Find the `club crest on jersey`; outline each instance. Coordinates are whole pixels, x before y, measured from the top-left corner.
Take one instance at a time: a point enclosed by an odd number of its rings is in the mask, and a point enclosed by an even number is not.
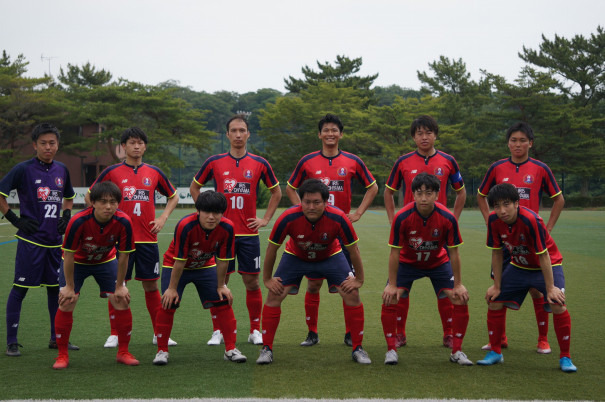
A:
[[[37,195],[39,200],[46,201],[50,193],[50,188],[48,187],[39,187],[37,190]]]
[[[137,189],[133,186],[127,186],[123,188],[123,201],[150,201],[149,194],[149,190],[141,189]]]
[[[193,259],[199,259],[199,258],[202,254],[202,252],[200,250],[196,249],[192,249],[191,251],[190,249],[189,256]]]
[[[413,237],[409,239],[409,243],[412,248],[417,249],[422,245],[423,241],[424,240],[420,237]]]
[[[253,175],[252,171],[248,169],[244,171],[244,177],[247,179],[252,179]]]
[[[524,234],[520,234],[519,239],[521,242],[525,242],[525,238]]]
[[[441,167],[437,167],[434,171],[434,174],[437,176],[443,176],[443,169]]]
[[[440,235],[439,229],[435,228],[436,229],[433,229],[432,233],[432,237],[437,237],[437,239]]]
[[[342,167],[340,168],[339,168],[337,172],[338,176],[339,176],[343,177],[347,175],[347,171],[346,168]]]
[[[328,234],[324,232],[321,236],[321,240],[323,241],[327,241],[328,239]]]
[[[534,183],[534,178],[529,174],[528,174],[524,176],[523,181],[523,182],[527,184],[531,184]]]
[[[150,178],[149,177],[145,177],[144,179],[143,177],[143,185],[147,186],[151,186],[152,182]]]
[[[327,186],[331,185],[330,184],[330,179],[326,177],[323,177],[319,178],[320,181]]]
[[[55,183],[57,187],[62,188],[63,188],[64,184],[63,179],[60,177],[56,177],[55,179]]]

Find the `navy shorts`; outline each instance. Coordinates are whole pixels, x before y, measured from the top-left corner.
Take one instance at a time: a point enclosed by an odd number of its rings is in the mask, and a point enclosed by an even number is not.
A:
[[[156,281],[160,276],[159,253],[158,244],[156,243],[136,243],[136,250],[130,253],[129,252],[128,270],[126,276],[126,281],[132,280],[133,269],[135,272],[134,279],[141,281]]]
[[[217,273],[216,266],[213,267],[200,269],[184,269],[177,287],[177,292],[179,296],[179,303],[175,303],[171,308],[178,308],[182,299],[185,286],[190,283],[194,284],[197,290],[202,306],[206,309],[216,306],[223,305],[229,303],[226,299],[221,301],[217,289]],[[172,272],[172,268],[164,266],[162,270],[161,283],[162,294],[169,286]]]
[[[26,241],[18,239],[15,261],[15,272],[13,284],[20,287],[28,288],[32,288],[44,286],[58,286],[59,268],[61,264],[61,247],[42,247]]]
[[[84,281],[88,276],[93,276],[99,286],[100,292],[100,297],[104,298],[115,292],[115,286],[117,275],[117,270],[118,264],[117,259],[115,259],[100,264],[90,265],[74,263],[74,290],[76,294],[79,294]],[[59,283],[60,287],[66,286],[63,263],[63,260],[60,265],[59,276]]]
[[[424,277],[428,277],[431,281],[434,291],[438,298],[444,298],[448,296],[442,291],[453,289],[454,284],[453,273],[450,262],[449,261],[433,269],[419,269],[409,264],[401,263],[399,265],[397,276],[397,287],[404,290],[402,297],[407,297],[412,287],[413,282]]]
[[[516,310],[520,308],[530,288],[535,288],[546,296],[547,295],[544,278],[541,270],[535,270],[521,269],[511,264],[502,272],[501,289],[501,294],[493,301],[503,303],[507,307]],[[554,285],[565,292],[565,280],[562,265],[552,266],[553,271]],[[550,305],[545,302],[544,307],[545,311],[550,312]]]
[[[258,275],[260,272],[261,264],[260,241],[259,236],[235,236],[235,254],[237,258],[238,266],[238,273],[243,274],[251,274]],[[235,259],[229,261],[229,264],[227,274],[235,273]]]
[[[338,237],[339,242],[341,246],[342,252],[345,257],[354,276],[355,274],[355,270],[352,263],[349,251],[348,250],[345,246],[342,240]],[[317,280],[317,278],[310,277],[306,275],[307,278],[311,280]]]
[[[306,276],[312,279],[326,279],[328,283],[330,293],[337,293],[339,288],[343,281],[353,274],[349,265],[343,253],[338,253],[322,261],[310,262],[304,261],[294,255],[284,252],[274,277],[280,277],[282,281],[282,286],[294,286],[288,294],[297,294],[303,277]]]

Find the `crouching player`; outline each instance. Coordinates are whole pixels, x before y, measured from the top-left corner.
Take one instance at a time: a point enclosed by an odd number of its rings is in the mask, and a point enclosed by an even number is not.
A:
[[[224,359],[235,362],[244,362],[248,359],[235,347],[236,337],[236,320],[231,306],[233,297],[225,282],[229,261],[234,259],[235,234],[232,221],[222,216],[228,207],[224,194],[209,190],[201,193],[194,204],[198,212],[183,217],[176,226],[173,240],[164,256],[161,284],[162,290],[162,308],[158,312],[156,318],[158,351],[153,361],[154,365],[165,365],[169,361],[168,345],[175,313],[180,304],[185,286],[191,282],[196,286],[201,303],[206,310],[214,306],[219,327],[223,335],[225,347]]]
[[[364,326],[364,310],[358,292],[364,281],[364,270],[357,243],[358,239],[351,222],[342,210],[327,204],[330,195],[328,187],[318,179],[308,179],[297,189],[302,203],[286,210],[277,220],[270,235],[263,268],[263,281],[269,292],[262,311],[263,346],[256,364],[270,364],[273,359],[273,342],[281,315],[281,303],[288,294],[297,294],[303,276],[327,280],[331,293],[340,293],[344,303],[344,313],[346,326],[351,330],[353,360],[361,364],[370,364],[371,360],[361,346]],[[283,255],[274,276],[272,275],[278,249],[288,235],[290,236]],[[340,246],[339,237],[347,248],[356,271],[354,276]]]
[[[462,242],[456,218],[445,206],[436,202],[439,195],[440,183],[436,176],[426,173],[420,173],[413,179],[411,187],[414,202],[408,204],[395,215],[392,225],[389,243],[391,250],[389,260],[389,281],[383,293],[383,302],[381,318],[388,349],[385,358],[385,364],[398,364],[396,329],[397,325],[397,306],[400,298],[407,298],[414,281],[425,277],[429,277],[438,298],[448,297],[454,306],[452,327],[453,333],[453,343],[450,361],[462,365],[474,365],[461,350],[469,319],[468,306],[468,293],[461,280],[461,267],[458,247]],[[443,246],[448,246],[447,252]]]
[[[565,296],[564,292],[565,282],[562,265],[562,257],[554,241],[550,235],[541,217],[529,209],[519,205],[519,194],[515,186],[507,182],[492,187],[488,194],[488,202],[493,211],[489,216],[488,224],[487,247],[492,249],[492,268],[494,276],[494,283],[486,292],[488,307],[487,323],[491,350],[484,358],[476,363],[480,365],[493,365],[503,361],[501,350],[501,338],[505,322],[505,307],[518,310],[530,289],[535,288],[545,295],[547,303],[544,308],[553,312],[553,322],[560,349],[560,369],[565,372],[576,372],[577,368],[572,362],[570,356],[570,341],[571,323],[570,316],[565,306]],[[503,248],[507,249],[511,257],[509,265],[503,270],[502,266],[503,256]]]
[[[91,206],[76,214],[71,220],[67,227],[63,244],[63,259],[59,273],[59,307],[55,319],[56,338],[58,347],[58,356],[53,366],[54,369],[66,369],[69,364],[68,347],[73,321],[73,312],[79,297],[79,293],[85,279],[92,275],[99,285],[101,297],[108,297],[116,312],[111,318],[115,323],[119,340],[119,346],[116,359],[118,363],[134,366],[140,362],[128,352],[128,348],[132,326],[132,316],[129,306],[130,296],[124,282],[128,265],[129,253],[134,251],[132,224],[130,217],[117,208],[122,195],[117,185],[111,182],[101,182],[93,186],[90,192]],[[116,248],[119,254],[116,262]]]

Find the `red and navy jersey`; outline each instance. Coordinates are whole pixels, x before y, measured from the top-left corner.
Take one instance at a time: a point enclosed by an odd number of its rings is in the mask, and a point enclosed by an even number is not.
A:
[[[301,158],[288,181],[288,185],[295,189],[299,188],[302,182],[310,178],[315,178],[319,179],[328,186],[330,193],[328,204],[338,207],[347,214],[351,211],[351,200],[352,194],[351,189],[352,181],[355,177],[366,188],[372,186],[376,181],[361,159],[352,153],[341,151],[334,157],[326,157],[320,151],[316,151]]]
[[[548,250],[551,262],[553,266],[562,264],[562,257],[554,241],[550,235],[541,217],[530,209],[519,205],[517,219],[514,223],[510,225],[499,219],[494,211],[489,215],[488,226],[487,247],[494,249],[501,249],[505,247],[511,255],[511,264],[523,269],[540,269],[539,255]]]
[[[228,219],[223,217],[215,229],[210,231],[206,230],[200,225],[198,213],[193,213],[184,217],[180,220],[175,228],[174,236],[167,251],[165,252],[163,262],[163,267],[173,267],[175,260],[186,260],[185,269],[198,269],[216,266],[215,257],[220,260],[234,260],[234,244],[235,240],[233,223]]]
[[[36,158],[33,158],[15,165],[0,182],[0,194],[8,198],[11,191],[16,189],[19,200],[20,216],[36,220],[39,224],[39,230],[35,233],[30,235],[18,230],[15,237],[28,242],[46,247],[61,247],[62,237],[58,232],[57,227],[61,214],[63,199],[73,199],[75,195],[66,166],[60,162],[54,161],[49,164],[43,162]]]
[[[449,257],[444,247],[457,247],[463,243],[456,218],[445,206],[439,203],[435,203],[435,208],[426,219],[417,211],[415,202],[406,205],[395,215],[391,229],[389,246],[400,249],[399,262],[411,265],[419,269],[433,269],[449,261]]]
[[[447,182],[450,181],[451,186],[455,191],[459,191],[465,186],[456,160],[451,156],[443,152],[437,150],[433,156],[426,157],[415,151],[404,155],[398,158],[394,165],[385,186],[394,191],[399,190],[403,184],[404,205],[414,201],[411,189],[412,182],[417,174],[425,172],[436,176],[440,182],[440,193],[437,201],[443,205],[447,205]]]
[[[238,160],[228,153],[211,156],[207,159],[194,177],[194,181],[201,186],[210,180],[214,179],[214,189],[224,194],[227,199],[227,209],[224,215],[234,223],[236,236],[249,236],[258,235],[258,231],[247,227],[248,223],[247,219],[256,218],[256,205],[259,183],[263,182],[267,188],[271,189],[279,184],[270,165],[264,158],[248,153]]]
[[[505,183],[513,184],[517,188],[520,198],[519,204],[529,208],[538,214],[543,191],[552,198],[560,194],[561,191],[549,167],[545,164],[535,159],[530,158],[525,162],[518,164],[514,163],[510,158],[500,160],[491,165],[484,178],[478,190],[479,195],[486,196],[491,188],[498,184]]]
[[[348,246],[356,243],[358,239],[352,224],[343,211],[327,204],[323,214],[317,222],[311,223],[304,215],[300,204],[288,209],[276,220],[268,241],[280,246],[289,234],[290,238],[286,244],[285,252],[294,255],[303,260],[311,262],[324,260],[341,251],[341,247],[338,238],[342,239],[344,245]]]
[[[126,213],[118,210],[107,223],[100,223],[94,218],[94,207],[89,207],[72,216],[67,228],[63,243],[62,250],[73,252],[75,262],[87,265],[94,265],[103,263],[114,259],[116,255],[116,250],[122,253],[128,253],[135,250],[132,221]]]
[[[156,219],[155,208],[155,190],[168,198],[176,196],[176,190],[165,174],[159,168],[144,163],[137,167],[130,166],[124,162],[106,168],[97,178],[91,187],[98,182],[111,181],[119,187],[122,193],[122,198],[119,204],[119,208],[130,216],[133,222],[134,238],[136,243],[157,243],[157,234],[151,233],[151,227],[150,223]]]

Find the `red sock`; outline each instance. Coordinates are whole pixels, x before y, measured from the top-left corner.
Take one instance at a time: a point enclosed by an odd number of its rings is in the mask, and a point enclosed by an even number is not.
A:
[[[262,315],[262,325],[263,345],[268,347],[273,351],[273,343],[276,331],[280,321],[281,311],[281,307],[271,307],[264,304]]]
[[[538,341],[547,341],[548,330],[549,320],[549,313],[544,310],[544,297],[539,298],[532,298],[539,334]]]
[[[317,333],[318,331],[317,325],[318,323],[318,312],[320,301],[320,294],[318,293],[312,294],[314,293],[305,292],[305,299],[304,303],[305,311],[306,322],[308,327],[308,330]]]
[[[491,350],[497,353],[501,354],[501,348],[502,332],[504,325],[506,316],[505,312],[506,308],[499,310],[492,310],[488,309],[487,319],[487,323],[489,338],[491,345]]]
[[[155,323],[156,321],[156,329],[158,352],[163,351],[168,352],[168,344],[173,325],[174,316],[176,309],[172,309],[164,310],[162,307],[157,313]]]
[[[145,292],[145,298],[147,309],[149,313],[154,330],[154,334],[156,334],[156,325],[155,320],[158,310],[162,309],[161,296],[159,290],[149,292]]]
[[[236,328],[236,321],[232,307],[227,304],[215,308],[218,322],[222,332],[226,351],[231,350],[235,348],[237,329]]]
[[[358,306],[344,306],[344,311],[346,319],[350,327],[351,331],[352,349],[354,350],[362,344],[364,327],[364,308],[362,303]]]
[[[388,350],[396,350],[396,346],[397,314],[397,306],[392,304],[388,306],[382,305],[381,318],[382,326],[386,341]]]
[[[260,330],[260,323],[263,304],[262,293],[260,288],[252,291],[246,290],[246,303],[249,315],[250,325],[250,334],[255,330]]]
[[[72,329],[73,323],[73,312],[65,312],[58,308],[55,318],[55,329],[57,346],[58,346],[59,355],[68,355],[68,347],[70,335]]]
[[[571,323],[569,312],[566,309],[563,313],[559,314],[553,314],[553,323],[558,342],[560,349],[560,358],[565,357],[570,357],[570,345]]]
[[[406,335],[405,329],[408,315],[409,307],[409,293],[407,297],[400,297],[399,301],[397,305],[397,333],[400,334]]]
[[[444,336],[453,334],[452,333],[453,311],[454,307],[448,297],[443,297],[445,298],[437,299],[438,309],[442,323],[443,331]]]
[[[118,353],[124,352],[128,352],[128,345],[130,341],[131,334],[132,328],[132,316],[130,308],[124,310],[115,310],[115,324],[118,334]]]
[[[453,341],[452,354],[456,353],[457,351],[461,350],[461,346],[466,332],[469,320],[468,305],[453,305],[453,314],[452,331],[454,336]]]
[[[219,322],[217,318],[217,307],[211,307],[210,310],[213,327],[213,331],[221,330],[220,329],[220,327]]]
[[[112,319],[112,316],[115,316],[115,309],[109,300],[108,301],[108,309],[110,321],[110,335],[118,336],[117,335],[117,331],[115,327],[115,320]]]

